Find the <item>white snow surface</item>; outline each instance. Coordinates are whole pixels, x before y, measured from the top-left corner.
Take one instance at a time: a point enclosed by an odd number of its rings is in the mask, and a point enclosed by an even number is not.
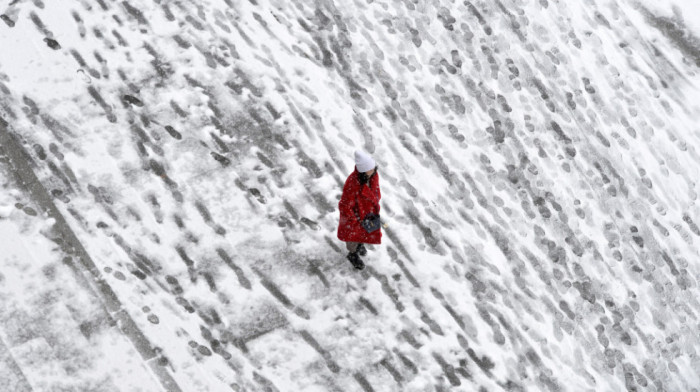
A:
[[[697,3],[636,1],[346,1],[215,0],[198,2],[84,0],[70,2],[14,1],[0,8],[0,208],[0,391],[541,391],[700,391],[699,251],[700,91]],[[364,271],[353,270],[336,235],[339,193],[353,166],[354,149],[368,150],[378,163],[382,189],[383,244],[370,247]]]

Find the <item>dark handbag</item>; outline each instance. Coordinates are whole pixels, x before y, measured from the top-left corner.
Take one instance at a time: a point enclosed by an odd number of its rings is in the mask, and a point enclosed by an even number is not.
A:
[[[362,227],[369,233],[373,232],[380,229],[381,225],[380,216],[376,214],[370,213],[365,216],[361,223]]]

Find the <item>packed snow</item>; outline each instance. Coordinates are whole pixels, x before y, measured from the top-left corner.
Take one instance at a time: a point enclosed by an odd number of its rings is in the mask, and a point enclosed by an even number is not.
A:
[[[700,391],[699,189],[700,157],[700,27],[694,2],[517,0],[477,1],[356,0],[348,1],[213,0],[200,2],[79,0],[71,3],[18,0],[0,8],[0,391],[542,391]],[[365,271],[354,270],[336,234],[340,194],[358,148],[373,155],[381,175],[383,244],[369,247]]]

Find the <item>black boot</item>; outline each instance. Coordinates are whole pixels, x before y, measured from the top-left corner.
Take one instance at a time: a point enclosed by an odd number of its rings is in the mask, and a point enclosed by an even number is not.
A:
[[[364,269],[365,266],[363,262],[357,253],[358,252],[353,252],[355,253],[349,253],[347,257],[348,259],[356,269],[360,270]]]
[[[364,256],[367,254],[367,250],[363,243],[360,243],[356,251],[360,256]]]

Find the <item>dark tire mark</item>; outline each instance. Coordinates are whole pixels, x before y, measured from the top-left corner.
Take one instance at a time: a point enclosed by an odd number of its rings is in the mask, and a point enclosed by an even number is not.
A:
[[[253,380],[259,384],[263,387],[264,392],[279,392],[279,389],[268,379],[258,373],[254,371],[253,374]]]
[[[362,373],[355,373],[353,376],[355,379],[365,392],[375,392],[371,385],[367,380]]]
[[[455,368],[451,364],[447,363],[444,359],[440,354],[435,352],[432,355],[435,360],[440,366],[445,374],[445,375],[452,386],[460,386],[461,382],[455,373]]]
[[[105,0],[96,0],[98,4],[99,4],[102,9],[102,10],[107,11],[109,10],[109,8],[105,2],[103,1]]]
[[[326,363],[329,369],[334,373],[339,373],[341,369],[328,353],[308,331],[304,330],[299,332],[303,339],[322,356]]]
[[[118,44],[123,47],[127,47],[129,46],[127,42],[121,35],[118,31],[114,30],[112,30],[112,33],[117,39]]]
[[[56,40],[46,37],[48,38],[44,38],[44,42],[46,43],[48,47],[54,50],[59,50],[61,49],[61,45]]]
[[[330,282],[329,281],[325,275],[321,270],[317,262],[313,261],[309,261],[310,265],[309,266],[309,272],[312,274],[316,275],[321,281],[326,288],[330,288],[331,286]]]
[[[8,27],[12,28],[15,26],[15,22],[8,16],[4,14],[1,14],[0,17],[7,25]]]
[[[172,12],[169,6],[170,5],[166,3],[162,3],[161,6],[164,12],[167,19],[172,22],[175,21],[175,17]]]
[[[190,15],[185,16],[185,20],[198,30],[203,31],[205,31],[205,28],[203,24],[198,20],[192,16]]]
[[[242,269],[236,265],[226,251],[221,248],[217,248],[217,253],[224,262],[236,273],[238,280],[242,287],[247,288],[245,289],[251,290],[252,286],[249,280],[245,276]]]
[[[374,277],[380,282],[382,290],[392,301],[399,312],[403,312],[405,310],[405,306],[403,304],[399,299],[398,293],[393,289],[389,283],[389,279],[385,276],[378,273],[375,269],[368,265],[367,269],[373,277]]]
[[[183,118],[187,118],[188,117],[188,113],[181,108],[179,106],[175,101],[170,101],[171,108],[174,110],[177,115]]]
[[[128,107],[128,105],[131,105],[139,107],[143,107],[144,105],[142,101],[136,97],[127,94],[122,96],[122,101],[125,105],[125,107]]]
[[[404,380],[401,374],[391,363],[388,358],[385,358],[380,361],[380,363],[390,374],[395,381],[396,383],[401,384]]]
[[[223,167],[227,167],[231,164],[231,160],[228,158],[216,152],[212,151],[210,153],[213,159],[220,163]]]
[[[182,137],[181,133],[176,130],[171,126],[167,125],[169,126],[165,126],[165,129],[169,135],[177,140],[181,140],[183,138]]]
[[[414,304],[421,314],[421,321],[429,327],[432,332],[440,336],[444,336],[442,329],[438,323],[426,312],[424,307],[420,301],[417,299],[414,300]]]
[[[48,30],[39,17],[34,11],[30,11],[30,18],[39,31],[43,34],[49,38],[54,36],[53,35],[49,30]]]
[[[378,314],[377,310],[376,309],[369,300],[363,297],[360,297],[359,300],[360,304],[361,304],[370,311],[373,315],[377,316]]]
[[[111,107],[107,104],[99,93],[94,86],[88,86],[88,92],[103,109],[107,116],[109,121],[116,124],[117,119],[113,112]]]
[[[177,245],[176,249],[177,253],[187,266],[189,268],[194,267],[195,263],[187,254],[184,248]]]
[[[685,223],[686,221],[686,223],[690,229],[696,236],[700,236],[700,229],[698,226],[687,213],[684,213],[682,218]]]
[[[270,294],[287,308],[291,310],[294,306],[290,299],[283,293],[275,283],[271,281],[264,275],[256,269],[254,270],[261,280],[261,284],[267,289]]]
[[[405,367],[414,375],[418,373],[418,368],[407,356],[395,349],[394,352],[399,358]]]
[[[137,8],[133,7],[128,1],[123,1],[122,4],[127,13],[132,17],[140,24],[144,25],[148,25],[149,24],[142,12]]]

